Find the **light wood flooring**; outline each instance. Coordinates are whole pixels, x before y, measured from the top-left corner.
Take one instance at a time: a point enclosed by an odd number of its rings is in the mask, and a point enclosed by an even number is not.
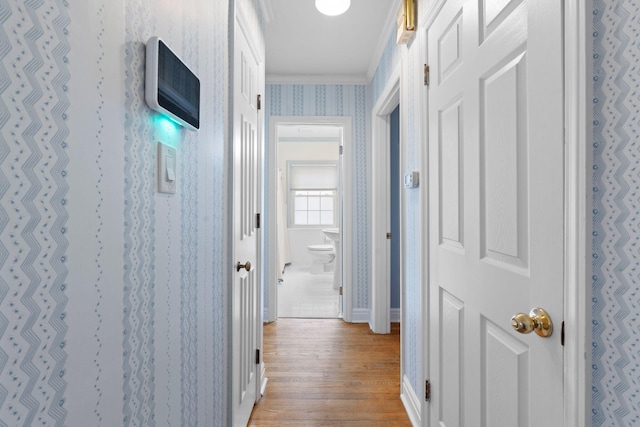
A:
[[[377,335],[372,333],[367,324],[350,324],[338,319],[281,319],[264,327],[264,361],[266,365],[268,381],[266,394],[255,407],[248,426],[412,426],[400,399],[400,324],[392,324],[390,335]]]

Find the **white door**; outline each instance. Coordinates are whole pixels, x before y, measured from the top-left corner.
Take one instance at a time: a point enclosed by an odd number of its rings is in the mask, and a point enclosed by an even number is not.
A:
[[[232,299],[233,298],[232,354],[233,378],[233,426],[246,426],[255,402],[258,377],[256,354],[258,347],[258,302],[257,241],[256,221],[258,193],[258,134],[257,123],[258,119],[257,100],[258,74],[258,62],[249,47],[246,38],[239,26],[236,32],[234,60],[233,179],[233,215],[232,213],[234,255]]]
[[[563,316],[563,219],[564,157],[563,120],[562,0],[447,0],[427,33],[431,78],[429,89],[430,263],[430,341],[431,426],[469,426],[498,427],[559,426],[563,425],[563,353],[561,327]],[[551,337],[517,333],[512,326],[510,317],[519,312],[528,314],[534,306],[548,311],[554,327]]]

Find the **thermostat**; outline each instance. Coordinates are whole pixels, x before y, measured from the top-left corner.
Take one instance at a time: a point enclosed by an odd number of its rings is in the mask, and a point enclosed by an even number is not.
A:
[[[407,188],[414,188],[418,187],[419,183],[419,173],[416,171],[411,171],[413,172],[409,172],[404,175],[404,187]]]

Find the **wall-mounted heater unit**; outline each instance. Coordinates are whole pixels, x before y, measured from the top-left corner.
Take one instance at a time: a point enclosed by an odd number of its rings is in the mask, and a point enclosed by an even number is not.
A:
[[[200,82],[198,78],[159,37],[151,37],[147,43],[146,50],[145,97],[147,103],[151,108],[168,116],[180,124],[192,130],[198,130],[200,126]]]

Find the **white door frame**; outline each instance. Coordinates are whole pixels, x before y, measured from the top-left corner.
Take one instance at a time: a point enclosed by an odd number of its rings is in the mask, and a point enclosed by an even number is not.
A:
[[[592,195],[591,191],[592,173],[592,81],[591,77],[592,63],[592,3],[581,0],[564,0],[564,41],[565,129],[565,237],[564,330],[565,341],[564,364],[564,427],[587,427],[591,425],[591,278],[591,241]],[[428,326],[429,312],[423,311],[423,333],[425,342],[423,352],[423,371],[427,380],[430,374],[429,369]],[[425,41],[428,28],[446,0],[438,0],[426,14],[422,24],[421,39]],[[428,118],[426,114],[428,103],[428,90],[425,90],[422,102],[424,119],[422,123],[424,131],[428,130]],[[429,402],[423,402],[422,425],[429,426]],[[428,246],[422,255],[423,272],[428,272],[429,253]],[[421,153],[423,164],[428,164],[428,148],[425,140]],[[429,242],[429,227],[422,227],[422,242]],[[423,221],[429,217],[428,204],[423,202]],[[427,310],[429,304],[427,292],[423,302],[423,310]],[[427,61],[426,42],[421,53]],[[429,278],[426,273],[422,277]]]
[[[370,323],[370,327],[374,333],[386,334],[390,333],[390,275],[389,254],[390,242],[386,236],[390,229],[389,207],[390,203],[389,190],[389,175],[390,115],[400,103],[401,69],[402,64],[398,63],[381,94],[372,112],[372,170],[371,174],[372,214],[371,232],[372,248],[371,276],[372,286],[372,307]],[[403,138],[400,136],[400,158],[402,158],[403,147]],[[400,120],[400,135],[402,135],[402,120]],[[393,237],[402,239],[402,232],[401,235]],[[402,253],[402,243],[399,249]],[[400,283],[403,280],[401,272]]]
[[[343,152],[341,162],[343,169],[343,189],[342,206],[343,228],[346,232],[341,232],[342,242],[343,303],[343,320],[350,323],[352,319],[352,309],[353,271],[354,259],[352,238],[353,234],[353,173],[352,118],[348,116],[271,116],[269,120],[269,143],[268,166],[265,171],[269,178],[263,177],[269,183],[267,191],[270,202],[268,210],[268,222],[269,238],[267,254],[277,254],[276,237],[276,209],[277,181],[275,174],[277,167],[277,155],[278,125],[323,125],[343,128],[343,136],[342,140]],[[267,317],[265,321],[271,322],[277,320],[277,259],[276,255],[270,255],[267,261],[269,268],[269,275],[266,279],[269,290],[267,305]]]
[[[565,426],[591,426],[591,301],[592,281],[591,276],[592,180],[593,170],[592,135],[592,54],[592,3],[579,0],[565,0],[564,6],[565,56],[565,217],[565,357],[564,362]]]

